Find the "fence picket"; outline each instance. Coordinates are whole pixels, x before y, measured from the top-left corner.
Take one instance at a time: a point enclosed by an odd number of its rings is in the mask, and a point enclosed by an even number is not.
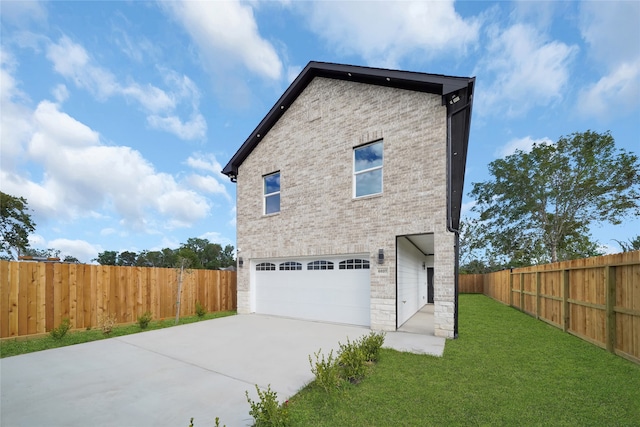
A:
[[[175,269],[165,268],[132,267],[53,263],[16,262],[0,260],[0,338],[4,338],[46,333],[59,325],[63,318],[69,317],[72,328],[81,329],[98,326],[98,318],[108,315],[115,315],[119,323],[135,322],[138,316],[147,311],[151,312],[154,319],[166,318],[175,316],[177,285],[178,276]],[[186,276],[182,294],[181,316],[195,315],[195,304],[198,300],[208,312],[235,310],[236,272],[223,271],[192,270]]]
[[[484,275],[482,293],[494,299],[516,308],[539,319],[632,361],[640,364],[640,250],[624,253],[502,271]],[[459,280],[459,292],[476,292],[471,284],[478,279],[460,275]]]

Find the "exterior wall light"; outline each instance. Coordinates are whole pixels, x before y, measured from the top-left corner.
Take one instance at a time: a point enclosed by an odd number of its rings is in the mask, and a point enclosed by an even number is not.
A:
[[[238,265],[241,269],[243,266],[243,259],[244,258],[240,257],[238,259]]]
[[[380,264],[384,264],[384,251],[383,249],[379,249],[378,256],[378,263]]]

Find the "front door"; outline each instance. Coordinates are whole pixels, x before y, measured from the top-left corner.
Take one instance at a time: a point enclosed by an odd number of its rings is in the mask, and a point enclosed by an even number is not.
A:
[[[428,293],[427,302],[430,303],[434,303],[434,268],[427,268],[427,275]]]

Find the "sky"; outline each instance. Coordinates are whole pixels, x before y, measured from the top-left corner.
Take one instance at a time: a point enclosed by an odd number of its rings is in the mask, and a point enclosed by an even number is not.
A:
[[[486,165],[519,149],[528,150],[534,142],[555,141],[561,136],[588,130],[612,133],[618,147],[640,154],[640,2],[537,2],[460,2],[260,1],[201,2],[110,1],[0,2],[1,29],[0,60],[0,191],[27,199],[37,229],[30,237],[31,248],[54,248],[89,263],[102,251],[135,251],[175,248],[192,236],[235,246],[235,185],[219,172],[307,63],[312,60],[477,78],[468,156],[463,213],[475,204],[468,196],[473,183],[490,179]],[[640,233],[640,221],[637,217],[617,226],[592,227],[592,235],[607,252],[619,252],[615,239],[624,241]]]

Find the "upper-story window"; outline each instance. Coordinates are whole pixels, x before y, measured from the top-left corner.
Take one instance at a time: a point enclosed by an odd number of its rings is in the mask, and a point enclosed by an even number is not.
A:
[[[277,173],[270,174],[263,177],[264,214],[271,214],[280,212],[280,172],[275,172]]]
[[[354,197],[360,197],[382,193],[383,183],[383,141],[380,141],[354,148],[354,176],[353,181],[354,193]]]

